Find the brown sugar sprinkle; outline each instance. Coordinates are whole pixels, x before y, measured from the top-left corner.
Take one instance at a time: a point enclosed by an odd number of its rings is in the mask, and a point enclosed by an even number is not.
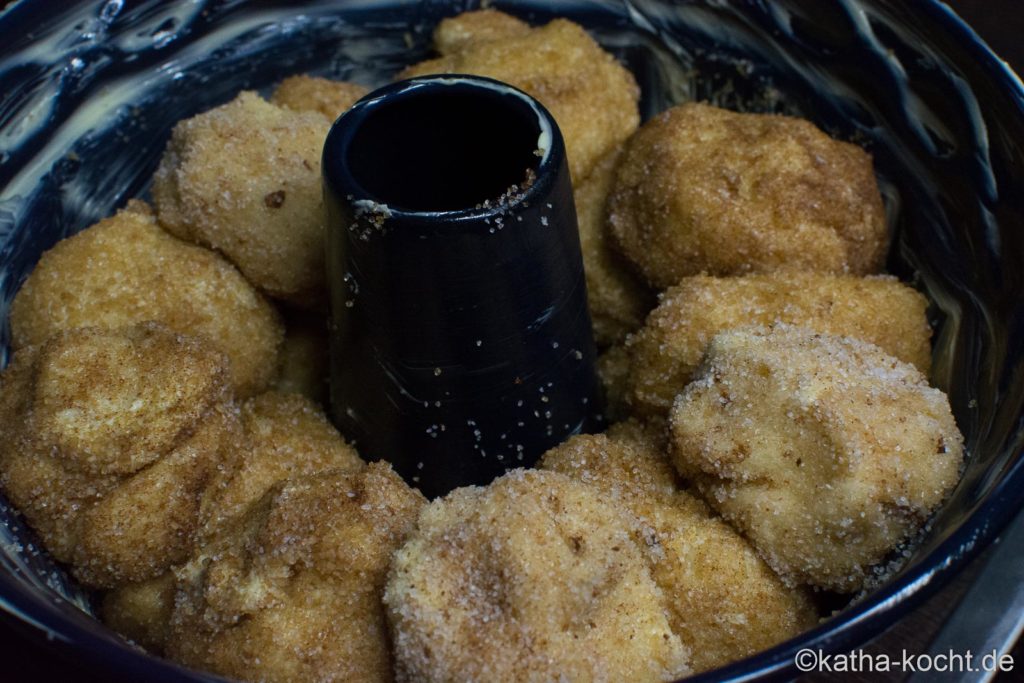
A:
[[[286,192],[283,190],[278,190],[264,196],[264,204],[269,208],[280,208],[284,204],[286,197]]]

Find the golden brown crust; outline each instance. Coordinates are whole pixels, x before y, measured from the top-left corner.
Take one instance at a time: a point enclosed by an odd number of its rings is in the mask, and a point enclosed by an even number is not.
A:
[[[943,392],[929,387],[922,373],[865,342],[782,325],[766,330],[732,330],[713,337],[697,377],[676,400],[671,416],[675,464],[681,473],[696,484],[708,502],[748,537],[767,562],[786,580],[839,591],[857,591],[870,567],[921,526],[956,483],[963,456],[963,442]]]
[[[204,495],[202,518],[204,539],[209,539],[244,512],[273,486],[291,477],[307,476],[328,470],[350,472],[361,470],[365,465],[356,452],[329,422],[319,407],[300,395],[277,392],[267,392],[244,403],[241,410],[241,424],[246,438],[237,448],[232,466],[216,473]]]
[[[639,89],[632,75],[604,50],[578,25],[563,19],[557,19],[544,26],[532,29],[522,34],[488,40],[471,41],[455,52],[411,66],[400,73],[399,78],[446,73],[472,74],[489,77],[511,84],[538,99],[553,115],[564,137],[572,180],[575,185],[585,178],[600,158],[622,143],[636,128],[639,122],[638,101]]]
[[[588,484],[596,486],[617,500],[636,501],[655,500],[674,495],[679,488],[675,472],[665,450],[653,448],[640,424],[632,421],[618,428],[614,434],[577,435],[544,454],[539,466],[544,469],[560,472]]]
[[[200,508],[200,529],[191,555],[203,554],[204,549],[221,542],[224,534],[230,534],[241,518],[273,487],[288,479],[328,472],[353,472],[361,470],[365,464],[329,423],[317,407],[301,396],[269,392],[245,402],[241,411],[241,431],[230,449],[231,455],[223,460],[204,491]],[[177,585],[173,570],[151,580],[117,587],[104,595],[102,617],[107,624],[152,652],[162,653],[167,639]]]
[[[358,84],[304,75],[296,75],[284,79],[275,90],[269,100],[272,104],[297,112],[319,112],[332,122],[370,91],[367,87]]]
[[[14,299],[11,311],[12,341],[15,349],[41,344],[57,332],[84,326],[115,328],[155,320],[180,333],[203,337],[230,358],[232,383],[241,397],[262,391],[272,379],[283,331],[276,312],[229,263],[213,252],[180,241],[160,230],[146,204],[133,200],[126,209],[58,243],[43,256]]]
[[[395,555],[384,598],[395,639],[396,670],[399,680],[436,681],[465,680],[614,680],[661,681],[685,674],[688,653],[671,632],[663,608],[664,597],[651,578],[634,533],[635,521],[628,513],[604,502],[594,489],[555,472],[515,470],[485,488],[471,487],[457,490],[423,509],[415,532]]]
[[[877,345],[903,361],[913,363],[926,374],[930,365],[930,329],[926,315],[927,300],[922,294],[890,277],[858,277],[808,273],[794,273],[726,278],[699,276],[685,278],[676,286],[666,291],[658,307],[650,314],[644,327],[626,343],[629,362],[623,394],[631,412],[642,415],[666,415],[673,401],[690,380],[711,338],[720,331],[750,325],[768,325],[778,322],[806,327],[821,332],[855,337]]]
[[[160,223],[175,236],[221,251],[252,283],[269,295],[306,307],[314,307],[323,299],[324,277],[323,209],[320,170],[322,146],[331,122],[318,112],[295,112],[270,104],[251,92],[243,92],[231,102],[178,123],[154,177],[153,195]]]
[[[815,624],[818,616],[806,592],[786,587],[746,541],[721,520],[713,517],[705,505],[679,488],[658,426],[646,426],[632,421],[619,424],[609,435],[577,436],[545,454],[541,467],[563,473],[599,489],[604,497],[628,508],[641,522],[642,541],[655,581],[663,591],[672,630],[692,652],[691,666],[695,672],[705,671],[752,654],[784,640]]]
[[[611,232],[620,248],[651,285],[661,290],[677,283],[684,276],[705,273],[718,276],[787,270],[864,274],[879,272],[887,250],[885,215],[869,155],[856,146],[831,139],[808,121],[784,116],[736,113],[694,102],[672,108],[647,122],[628,142],[609,201]]]
[[[491,41],[522,36],[529,32],[530,26],[517,18],[494,9],[473,10],[456,16],[443,19],[434,30],[433,37],[434,46],[441,55],[448,55],[462,50],[474,43]]]
[[[627,334],[639,328],[655,303],[653,294],[631,273],[618,252],[613,249],[607,231],[606,199],[614,179],[615,170],[621,151],[616,149],[600,160],[585,180],[578,183],[574,194],[581,248],[586,277],[588,301],[596,342],[599,347],[605,347],[622,341]]]
[[[0,423],[8,436],[0,452],[0,484],[56,559],[70,564],[76,577],[88,586],[105,587],[152,578],[187,557],[197,525],[200,495],[212,471],[224,460],[225,448],[237,438],[237,415],[229,399],[226,359],[203,342],[177,335],[161,326],[149,323],[119,330],[84,328],[58,334],[42,346],[22,348],[3,377],[0,392],[25,397],[0,408]]]
[[[355,473],[329,472],[291,479],[272,489],[237,522],[235,528],[177,572],[182,588],[173,613],[167,651],[171,659],[229,677],[275,681],[388,681],[393,678],[385,622],[380,596],[391,554],[412,527],[423,499],[383,463],[375,463]]]

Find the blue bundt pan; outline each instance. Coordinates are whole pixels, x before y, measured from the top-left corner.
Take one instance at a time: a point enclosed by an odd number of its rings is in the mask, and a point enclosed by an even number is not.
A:
[[[963,479],[902,568],[889,581],[816,629],[771,650],[698,678],[737,680],[791,676],[794,653],[803,646],[838,652],[865,642],[898,620],[951,578],[997,536],[1024,501],[1024,424],[1024,85],[948,8],[939,2],[882,0],[741,0],[541,2],[534,1],[494,3],[535,23],[563,15],[580,22],[633,70],[643,89],[642,112],[646,118],[676,102],[698,99],[741,110],[782,112],[808,117],[833,135],[862,144],[873,154],[887,204],[893,238],[889,269],[929,294],[935,331],[933,382],[947,391],[970,452]],[[6,315],[11,298],[44,249],[144,192],[174,122],[231,99],[241,88],[265,89],[285,75],[306,70],[374,85],[385,83],[400,67],[429,55],[430,30],[440,18],[471,7],[471,2],[142,1],[72,2],[15,2],[0,17],[0,333],[5,346],[9,336]],[[13,510],[0,501],[0,606],[8,624],[35,634],[103,675],[156,681],[216,680],[155,659],[133,648],[89,616],[90,598],[47,558]]]

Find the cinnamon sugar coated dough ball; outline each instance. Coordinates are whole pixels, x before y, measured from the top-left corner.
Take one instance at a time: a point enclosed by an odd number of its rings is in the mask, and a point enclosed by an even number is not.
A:
[[[85,326],[115,328],[155,320],[178,332],[202,337],[229,357],[233,389],[242,397],[261,392],[272,380],[284,329],[275,311],[230,264],[214,252],[182,242],[161,230],[145,203],[132,200],[126,209],[58,243],[44,254],[16,296],[11,307],[12,342],[15,349],[40,344],[59,331]]]
[[[353,447],[347,444],[319,407],[301,395],[276,392],[268,392],[243,403],[241,410],[241,424],[246,439],[235,451],[235,460],[231,468],[221,470],[211,482],[204,496],[202,521],[204,537],[210,537],[237,517],[276,484],[290,477],[310,475],[329,470],[352,472],[362,469],[365,465]]]
[[[650,681],[670,680],[687,674],[689,654],[669,628],[663,598],[634,539],[635,521],[627,512],[604,501],[595,489],[555,472],[514,470],[486,487],[463,487],[428,505],[420,515],[416,531],[395,555],[384,596],[394,639],[398,680],[435,681],[470,680],[564,681],[619,680]]]
[[[434,48],[442,55],[452,54],[466,48],[469,44],[527,35],[531,27],[526,23],[512,16],[493,9],[484,9],[465,12],[456,16],[443,19],[434,30],[433,35]]]
[[[287,480],[264,495],[233,528],[178,572],[181,587],[172,618],[166,653],[173,660],[225,676],[252,681],[391,681],[392,669],[381,595],[391,555],[413,526],[424,499],[383,463],[374,463],[356,473],[331,471]]]
[[[636,129],[639,123],[639,89],[632,75],[609,54],[602,49],[580,26],[564,19],[557,19],[544,26],[494,38],[476,40],[465,38],[461,40],[462,48],[405,69],[398,78],[450,73],[485,76],[513,85],[539,100],[553,115],[564,137],[571,177],[574,184],[581,182],[590,172],[599,159],[619,145]],[[472,26],[464,21],[465,32],[472,32]]]
[[[613,249],[607,234],[606,198],[614,178],[614,173],[620,154],[617,149],[600,160],[587,178],[578,184],[574,194],[581,249],[586,279],[588,300],[596,343],[602,348],[622,341],[626,335],[642,325],[645,317],[654,305],[654,296],[630,271],[620,255]]]
[[[718,275],[795,270],[864,274],[880,271],[888,248],[884,210],[869,155],[857,146],[831,139],[807,120],[775,115],[743,114],[694,103],[673,107],[647,122],[628,142],[609,201],[611,230],[620,247],[652,286],[661,289],[674,285],[684,276],[702,273]]]
[[[598,488],[604,497],[628,508],[640,521],[646,550],[653,577],[664,594],[672,630],[692,653],[691,666],[695,672],[709,670],[766,649],[817,624],[817,614],[809,597],[803,590],[787,587],[741,536],[718,518],[713,517],[705,505],[679,487],[664,444],[637,423],[627,422],[605,435],[577,435],[544,455],[541,467],[563,473]]]
[[[285,79],[277,86],[269,101],[273,104],[296,112],[318,112],[333,122],[361,98],[369,92],[368,88],[358,84],[304,75],[297,75]]]
[[[327,472],[358,472],[366,465],[328,421],[319,408],[300,395],[268,392],[246,402],[241,409],[241,437],[230,449],[231,457],[214,474],[203,494],[199,513],[200,525],[193,554],[202,553],[225,534],[230,534],[235,523],[273,487],[290,478],[310,476]],[[177,585],[173,570],[146,582],[115,587],[104,596],[101,611],[104,622],[152,652],[162,653],[167,639]]]
[[[714,337],[697,377],[676,400],[671,415],[674,461],[681,474],[695,483],[707,501],[748,538],[768,562],[785,580],[842,592],[857,591],[873,565],[920,528],[957,482],[963,457],[963,443],[944,393],[929,387],[921,372],[864,342],[781,325],[769,330],[736,330]]]
[[[154,323],[116,330],[84,328],[58,334],[44,344],[20,349],[0,382],[0,422],[6,437],[0,447],[0,485],[57,560],[70,564],[74,575],[87,586],[105,588],[152,578],[187,557],[197,525],[200,496],[212,472],[223,463],[225,449],[237,440],[237,414],[231,403],[226,358],[201,341],[176,334]]]
[[[175,236],[221,251],[257,287],[269,295],[309,307],[324,298],[324,233],[320,168],[321,152],[331,121],[318,112],[296,112],[270,104],[251,92],[243,92],[231,102],[178,123],[154,177],[153,195],[160,223]]]
[[[926,317],[927,301],[922,294],[891,277],[872,276],[867,278],[809,273],[795,273],[723,278],[700,276],[686,278],[665,292],[658,307],[649,316],[644,327],[627,342],[628,367],[623,395],[632,412],[643,415],[667,415],[675,397],[689,382],[714,334],[728,329],[750,325],[768,325],[778,322],[801,326],[821,332],[858,338],[876,345],[905,362],[911,363],[924,373],[929,371],[931,356],[930,340],[931,330]]]

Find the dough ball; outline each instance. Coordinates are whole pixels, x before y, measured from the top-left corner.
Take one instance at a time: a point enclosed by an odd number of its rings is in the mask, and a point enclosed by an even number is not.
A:
[[[666,451],[648,439],[641,424],[630,421],[613,434],[577,435],[545,453],[539,466],[543,469],[559,472],[598,488],[613,500],[641,506],[647,502],[660,503],[679,492],[677,476]]]
[[[221,470],[212,481],[204,497],[203,512],[204,537],[208,539],[244,512],[273,486],[291,477],[306,476],[330,470],[354,472],[366,466],[353,447],[346,443],[318,406],[300,395],[275,392],[267,392],[244,403],[241,410],[241,423],[245,438],[235,450],[235,459],[231,467]]]
[[[400,680],[435,681],[467,680],[568,681],[614,680],[663,681],[686,675],[689,654],[671,631],[665,614],[664,597],[654,582],[635,537],[635,520],[624,511],[604,501],[596,490],[555,472],[515,470],[485,488],[461,488],[425,507],[415,532],[395,556],[384,597],[394,636],[397,675]]]
[[[448,73],[468,74],[489,77],[513,85],[539,100],[553,115],[564,137],[572,180],[575,185],[585,179],[600,158],[621,144],[639,125],[639,89],[633,76],[608,53],[603,50],[580,26],[564,19],[557,19],[544,26],[506,35],[502,30],[491,40],[462,38],[456,41],[462,48],[407,68],[398,77],[403,78]],[[460,22],[468,35],[471,31],[470,22],[463,23],[458,16],[450,22]],[[486,22],[493,26],[496,21],[493,17]]]
[[[918,530],[956,484],[963,457],[963,443],[944,393],[930,387],[920,371],[863,341],[815,333],[805,329],[779,325],[769,330],[734,330],[714,336],[696,378],[677,399],[671,413],[674,461],[681,474],[694,482],[708,502],[737,527],[785,580],[842,592],[856,592],[873,564]]]
[[[832,139],[806,120],[775,115],[743,114],[694,103],[673,107],[645,124],[628,142],[609,201],[611,231],[622,251],[651,285],[661,290],[675,284],[684,276],[705,273],[718,276],[787,270],[866,274],[880,271],[888,248],[885,214],[869,155],[857,146]]]
[[[284,79],[275,90],[270,99],[270,103],[295,112],[318,112],[333,122],[365,95],[369,92],[368,88],[358,84],[304,75],[297,75]]]
[[[587,178],[577,185],[574,195],[577,214],[581,247],[586,278],[588,300],[596,342],[601,348],[623,341],[627,334],[641,327],[645,317],[655,304],[653,294],[631,273],[618,252],[614,250],[607,234],[606,198],[614,178],[614,173],[620,154],[620,150],[614,150],[601,160]]]
[[[364,468],[365,464],[325,418],[319,408],[301,396],[269,392],[248,401],[241,407],[241,437],[230,447],[231,456],[217,469],[203,494],[200,510],[200,529],[191,555],[196,556],[215,548],[225,534],[231,534],[238,522],[271,488],[289,479],[329,472],[356,472]],[[168,636],[178,583],[173,570],[149,581],[117,587],[104,596],[101,613],[104,621],[112,628],[154,653],[162,653]]]
[[[231,102],[178,123],[154,177],[153,195],[160,223],[175,236],[221,251],[252,283],[269,295],[311,308],[324,299],[324,225],[320,163],[323,144],[331,122],[319,112],[296,112],[270,104],[251,92],[243,92]]]
[[[744,539],[720,519],[714,517],[702,502],[679,488],[663,439],[656,432],[633,421],[617,425],[608,435],[583,435],[574,437],[544,455],[541,467],[565,474],[597,488],[603,498],[624,506],[640,520],[646,552],[654,579],[664,594],[672,630],[692,653],[691,666],[695,672],[706,671],[764,650],[817,624],[817,612],[805,591],[787,587]]]
[[[644,327],[628,343],[629,367],[624,395],[633,412],[643,415],[667,415],[674,398],[691,379],[712,337],[723,330],[750,325],[768,325],[778,322],[801,326],[821,332],[858,338],[876,345],[905,362],[912,363],[927,374],[931,360],[930,329],[926,315],[927,301],[922,294],[890,277],[860,277],[807,273],[793,273],[725,278],[699,276],[684,278],[678,285],[666,291],[658,307],[649,316]]]
[[[126,209],[60,242],[44,254],[14,299],[11,310],[12,340],[15,349],[41,344],[57,332],[84,326],[116,328],[152,320],[162,323],[174,331],[203,338],[229,357],[232,384],[238,396],[249,396],[265,389],[273,378],[284,329],[275,311],[230,264],[213,252],[182,242],[160,229],[145,203],[132,201]]]
[[[385,463],[374,463],[356,473],[331,471],[289,480],[271,489],[222,537],[178,572],[181,590],[173,612],[167,654],[176,661],[228,677],[264,681],[392,681],[392,666],[381,596],[391,555],[415,523],[423,498],[403,482]]]
[[[237,414],[230,401],[227,359],[202,341],[175,334],[158,324],[149,323],[113,331],[86,327],[58,334],[44,344],[20,349],[0,381],[0,423],[6,436],[0,448],[0,485],[57,560],[70,564],[74,575],[86,586],[104,588],[153,578],[188,556],[198,521],[199,498],[210,476],[225,459],[225,450],[238,439]]]
[[[441,55],[448,55],[461,51],[471,44],[524,36],[530,32],[530,26],[517,18],[493,9],[470,11],[442,20],[435,29],[433,35],[434,46]]]

